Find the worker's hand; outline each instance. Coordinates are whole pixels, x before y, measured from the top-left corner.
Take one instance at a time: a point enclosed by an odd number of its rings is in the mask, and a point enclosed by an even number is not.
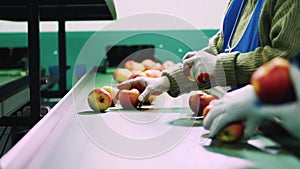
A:
[[[184,56],[182,60],[182,61],[192,57],[196,55],[197,53],[197,51],[189,51],[191,52],[187,52]]]
[[[199,84],[205,86],[208,88],[215,86],[215,84],[213,85],[210,83],[214,82],[214,72],[215,68],[216,60],[217,57],[206,52],[202,51],[198,51],[196,52],[189,52],[184,56],[182,60],[183,64],[183,69],[185,73],[185,75],[189,76],[190,79],[195,81]]]
[[[274,117],[279,120],[284,128],[294,136],[299,139],[300,139],[300,121],[299,123],[300,117],[300,70],[294,66],[292,65],[290,68],[290,76],[292,80],[295,91],[296,96],[296,100],[293,102],[283,104],[279,105],[263,105],[258,108],[258,112],[270,118],[274,118]]]
[[[244,132],[244,138],[247,138],[253,135],[256,131],[260,123],[263,118],[256,110],[256,102],[257,98],[254,89],[252,85],[248,85],[244,87],[225,94],[223,97],[217,100],[213,100],[210,104],[211,108],[208,114],[204,120],[204,125],[206,129],[210,130],[210,137],[214,138],[220,130],[230,124],[230,123],[243,121],[246,122]]]
[[[135,84],[135,86],[138,84],[144,86],[145,86],[145,90],[142,92],[138,98],[139,102],[142,103],[151,95],[159,95],[169,90],[170,88],[170,84],[169,79],[165,76],[163,76],[159,78],[138,77],[121,83],[118,86],[119,89],[131,89]]]

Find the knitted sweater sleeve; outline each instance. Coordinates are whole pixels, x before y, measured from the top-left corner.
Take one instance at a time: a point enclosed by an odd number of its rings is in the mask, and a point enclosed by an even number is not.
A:
[[[300,15],[297,14],[300,12],[300,1],[290,0],[266,0],[260,17],[259,26],[259,32],[260,46],[253,51],[245,53],[236,52],[228,53],[221,53],[223,45],[223,37],[221,31],[211,38],[207,47],[203,49],[205,51],[215,55],[218,59],[216,65],[216,72],[224,72],[226,86],[230,86],[236,88],[249,84],[252,73],[263,64],[276,57],[290,58],[291,57],[300,51]],[[199,86],[193,82],[189,81],[187,77],[184,77],[181,64],[179,64],[170,71],[166,71],[162,74],[168,77],[172,86],[168,93],[172,96],[175,97],[181,94],[189,92],[193,90],[199,89]],[[238,34],[239,30],[236,30]]]
[[[195,82],[191,81],[183,74],[182,65],[180,62],[170,69],[166,70],[162,73],[162,76],[167,76],[170,82],[170,89],[168,92],[169,96],[176,97],[185,93],[187,93],[196,90],[200,90],[204,87],[200,85]],[[213,55],[217,55],[222,47],[222,40],[221,33],[220,31],[210,39],[209,42],[208,46],[202,49],[204,51],[209,53]],[[228,9],[230,2],[231,4],[231,0],[228,1],[227,7]]]
[[[182,94],[187,93],[191,91],[199,89],[199,88],[196,82],[190,80],[183,74],[182,65],[183,64],[179,63],[177,64],[171,68],[168,69],[162,72],[162,76],[166,76],[169,79],[170,83],[170,89],[168,92],[169,95],[173,97],[176,97]]]
[[[300,51],[300,21],[299,23],[300,15],[298,14],[300,11],[300,1],[288,0],[266,0],[260,17],[259,30],[259,36],[261,45],[253,51],[246,53],[233,52],[228,54],[222,53],[218,54],[219,59],[217,63],[216,69],[223,68],[225,73],[227,85],[237,88],[249,83],[252,74],[258,67],[276,57],[289,58]],[[223,42],[220,32],[219,34],[212,42],[210,51],[215,51],[213,50],[221,51]]]

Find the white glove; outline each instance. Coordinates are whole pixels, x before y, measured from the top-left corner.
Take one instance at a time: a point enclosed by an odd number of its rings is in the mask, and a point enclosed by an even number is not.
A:
[[[215,68],[216,60],[217,57],[206,52],[202,51],[193,52],[189,52],[184,56],[182,60],[183,64],[183,70],[189,70],[190,68],[189,77],[189,78],[195,81],[199,84],[204,84],[212,82],[207,80],[209,79],[210,81],[213,77],[214,79],[214,72]],[[210,87],[212,87],[211,84]]]
[[[244,132],[244,138],[247,138],[251,136],[256,132],[258,127],[260,123],[263,118],[260,113],[256,112],[256,103],[257,97],[255,93],[254,89],[252,85],[248,85],[244,87],[225,94],[223,97],[217,100],[213,100],[210,104],[211,104],[211,109],[207,115],[204,120],[204,127],[210,130],[210,137],[214,138],[219,132],[222,128],[226,127],[230,123],[243,121],[246,122]]]
[[[184,56],[182,60],[182,61],[192,57],[196,55],[197,53],[197,51],[189,51],[191,52],[187,52]]]
[[[123,89],[131,89],[132,86],[138,84],[139,84],[146,87],[145,88],[138,98],[139,102],[143,102],[151,95],[158,95],[169,90],[170,88],[170,83],[169,79],[165,76],[161,76],[163,77],[157,78],[139,77],[125,81],[119,84],[118,87],[120,90]]]
[[[263,105],[258,108],[258,112],[270,118],[277,118],[281,123],[284,128],[294,136],[299,139],[300,139],[300,110],[300,70],[293,65],[290,68],[290,75],[295,90],[296,100],[292,102],[287,103],[278,105]]]

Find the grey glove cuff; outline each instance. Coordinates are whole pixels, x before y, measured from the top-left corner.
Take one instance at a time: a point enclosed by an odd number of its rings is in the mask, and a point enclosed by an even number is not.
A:
[[[233,52],[229,54],[221,54],[217,56],[219,58],[216,60],[216,64],[214,72],[215,78],[217,85],[224,86],[228,86],[237,87],[239,86],[237,80],[235,70],[236,57],[237,57],[239,53],[237,52]]]

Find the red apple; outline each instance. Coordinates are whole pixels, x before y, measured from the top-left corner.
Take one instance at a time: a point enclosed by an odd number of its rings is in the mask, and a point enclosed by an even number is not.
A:
[[[154,60],[148,59],[146,59],[141,62],[144,66],[146,70],[151,69],[154,67],[155,67],[156,62],[152,61]]]
[[[141,93],[145,90],[146,86],[141,83],[137,82],[132,82],[130,85],[130,89],[136,89]]]
[[[144,71],[145,69],[144,65],[133,60],[127,60],[124,64],[124,68],[125,68],[132,71]]]
[[[127,70],[131,70],[134,64],[138,63],[137,62],[133,60],[128,60],[124,62],[124,68],[129,69]]]
[[[164,62],[163,63],[163,69],[167,69],[174,66],[176,64],[172,61],[168,60]]]
[[[196,82],[200,84],[204,84],[208,83],[209,80],[212,79],[213,76],[207,73],[200,73],[198,76],[196,81],[198,81]]]
[[[136,89],[126,90],[128,89],[122,89],[124,90],[120,90],[119,95],[119,101],[121,106],[125,109],[136,109],[138,105],[138,98],[140,94],[140,92]]]
[[[152,69],[144,71],[147,77],[154,78],[162,77],[161,76],[161,71],[159,70]]]
[[[151,95],[142,103],[145,105],[150,105],[154,102],[157,97],[156,95]]]
[[[267,63],[258,68],[253,74],[251,78],[251,84],[252,84],[257,95],[262,102],[268,104],[274,104],[283,103],[291,100],[294,99],[294,90],[293,86],[291,82],[289,71],[290,63],[285,59],[277,57],[273,59]]]
[[[136,70],[139,71],[144,71],[145,69],[144,65],[140,63],[137,63],[133,65],[132,71]]]
[[[245,127],[244,123],[240,122],[234,122],[236,123],[232,123],[225,127],[217,134],[216,139],[221,141],[224,142],[230,143],[231,142],[235,142],[239,140],[243,137],[244,131],[244,127]],[[204,118],[205,118],[211,109],[212,105],[210,104],[204,108],[202,113],[203,117]]]
[[[112,98],[110,94],[105,90],[101,88],[94,88],[88,95],[88,103],[89,107],[95,111],[104,111],[109,108],[112,102]]]
[[[202,112],[203,119],[204,118],[205,118],[210,110],[212,106],[211,105],[210,103],[209,105],[205,106]]]
[[[132,73],[131,71],[125,68],[118,68],[114,71],[113,76],[114,80],[118,82],[119,83],[123,82],[124,81],[129,80],[130,76],[131,78]]]
[[[112,99],[112,102],[110,106],[112,107],[115,106],[116,103],[117,105],[118,99],[117,97],[118,89],[111,86],[104,86],[101,88],[105,90],[111,95]]]
[[[137,77],[146,77],[146,74],[144,72],[140,71],[134,71],[136,72],[132,72],[132,74],[130,78],[131,79],[133,79]]]
[[[189,106],[191,110],[195,113],[196,113],[196,115],[202,111],[200,110],[204,108],[205,107],[201,108],[200,109],[200,97],[204,95],[204,93],[198,93],[196,94],[192,94],[189,98]],[[199,115],[200,117],[200,114]]]
[[[229,125],[224,128],[217,134],[216,139],[221,141],[224,142],[230,143],[235,142],[240,140],[243,136],[245,125],[241,122],[236,122]]]
[[[196,93],[198,94],[194,94],[189,97],[189,106],[191,109],[197,116],[201,116],[204,108],[208,105],[209,105],[210,102],[215,99],[218,99],[218,96],[214,95],[201,93]]]
[[[150,68],[153,69],[162,71],[163,69],[163,65],[161,63],[157,62],[158,63],[155,63],[154,67]]]

